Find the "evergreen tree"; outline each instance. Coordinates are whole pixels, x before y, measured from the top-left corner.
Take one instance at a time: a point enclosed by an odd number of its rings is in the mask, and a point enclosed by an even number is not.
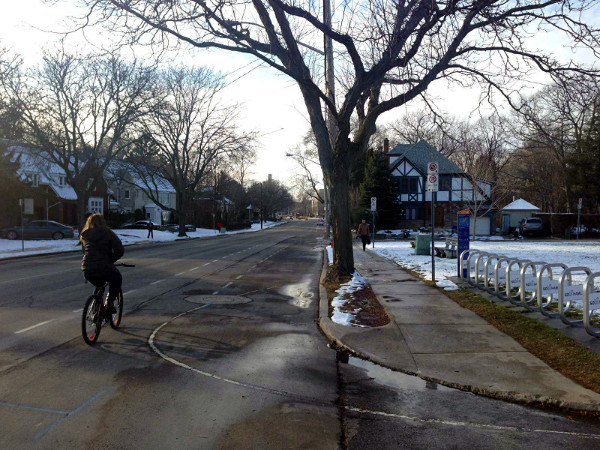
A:
[[[370,210],[371,202],[371,197],[377,197],[376,229],[394,228],[399,218],[400,211],[400,207],[394,182],[389,165],[389,158],[381,151],[376,151],[370,150],[367,154],[364,177],[361,187],[360,209],[364,212],[364,216],[358,217],[358,219],[370,219],[370,214],[365,210]]]

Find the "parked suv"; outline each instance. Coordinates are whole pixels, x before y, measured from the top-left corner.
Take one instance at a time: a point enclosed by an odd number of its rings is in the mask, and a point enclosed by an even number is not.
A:
[[[50,239],[59,240],[65,238],[74,238],[74,230],[72,227],[61,224],[57,222],[45,220],[35,220],[30,222],[23,227],[17,226],[1,230],[1,236],[11,240],[17,239],[21,239],[21,232],[22,230],[24,239]]]
[[[519,227],[519,231],[522,236],[529,235],[543,235],[543,229],[542,220],[539,218],[525,218],[520,222]]]

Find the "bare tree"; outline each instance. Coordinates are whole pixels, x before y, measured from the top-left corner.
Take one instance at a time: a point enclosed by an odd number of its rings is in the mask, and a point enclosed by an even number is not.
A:
[[[254,0],[250,3],[242,0],[182,0],[175,2],[159,1],[82,0],[89,7],[86,22],[109,23],[135,41],[166,44],[173,40],[200,48],[216,48],[251,55],[296,81],[303,97],[318,148],[320,162],[331,193],[335,247],[333,277],[350,275],[354,266],[349,197],[351,171],[359,155],[365,152],[380,116],[423,95],[432,82],[441,79],[466,85],[479,81],[499,91],[511,104],[511,81],[525,80],[532,69],[567,77],[574,71],[583,70],[571,62],[562,65],[551,56],[528,48],[527,37],[532,30],[567,35],[577,47],[585,47],[597,57],[599,45],[598,30],[585,23],[586,13],[593,14],[594,1],[588,0],[525,0],[514,2],[491,0],[468,1],[444,0],[351,0],[341,3],[331,18],[320,19],[319,5],[307,0]],[[332,84],[322,87],[323,69],[317,63],[313,48],[331,39],[336,55],[337,96],[332,99],[328,96]],[[333,118],[329,133],[325,118],[327,114]]]
[[[93,191],[111,160],[119,155],[130,142],[130,126],[144,113],[147,102],[151,71],[135,63],[125,63],[116,55],[104,57],[74,55],[62,50],[45,53],[41,66],[9,78],[2,86],[20,110],[24,131],[24,139],[41,158],[60,167],[65,173],[66,183],[72,187],[77,197],[77,227],[82,228],[88,208],[89,193]]]
[[[247,146],[240,149],[231,156],[229,161],[231,169],[230,174],[243,188],[247,183],[249,178],[252,174],[252,167],[256,164],[257,158],[255,147]]]
[[[298,144],[286,155],[292,157],[304,173],[296,177],[295,183],[298,190],[303,192],[310,197],[314,198],[324,205],[325,200],[321,194],[318,187],[322,182],[319,176],[319,172],[322,172],[318,159],[318,148],[313,134],[310,130],[302,140],[302,142]]]
[[[135,163],[141,183],[140,187],[151,200],[162,208],[176,213],[179,221],[179,236],[185,236],[186,220],[198,188],[204,177],[221,157],[232,157],[238,152],[250,148],[254,137],[253,133],[241,131],[237,122],[239,105],[222,105],[218,96],[223,86],[222,78],[209,68],[176,68],[160,72],[154,91],[154,99],[150,113],[143,118],[143,134],[136,145],[131,148],[128,154],[129,161]],[[159,185],[163,179],[168,181],[176,191],[176,208],[166,206],[158,194]]]

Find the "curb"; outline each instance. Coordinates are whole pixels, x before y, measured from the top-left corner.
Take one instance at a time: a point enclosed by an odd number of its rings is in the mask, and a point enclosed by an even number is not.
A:
[[[522,393],[514,391],[500,391],[472,385],[456,383],[429,376],[419,371],[411,370],[396,364],[392,364],[380,355],[351,346],[344,342],[344,329],[353,328],[334,323],[329,317],[329,304],[326,290],[323,284],[327,271],[328,255],[324,250],[323,266],[319,283],[319,328],[329,342],[330,347],[338,352],[348,354],[337,358],[343,362],[347,362],[347,356],[351,355],[401,373],[418,377],[429,382],[494,399],[539,409],[559,411],[565,413],[570,413],[588,417],[600,418],[600,405],[588,405],[537,395]],[[377,328],[393,327],[393,318],[390,324]],[[385,310],[391,319],[394,316]],[[380,300],[380,303],[385,309],[385,305]]]

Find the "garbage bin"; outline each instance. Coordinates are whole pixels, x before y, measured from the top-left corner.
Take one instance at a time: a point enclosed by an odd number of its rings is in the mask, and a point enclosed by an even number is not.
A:
[[[571,238],[571,229],[569,228],[568,227],[565,231],[565,238],[566,240],[570,240]]]
[[[415,237],[415,245],[416,255],[431,255],[431,235],[427,234],[417,234]]]

